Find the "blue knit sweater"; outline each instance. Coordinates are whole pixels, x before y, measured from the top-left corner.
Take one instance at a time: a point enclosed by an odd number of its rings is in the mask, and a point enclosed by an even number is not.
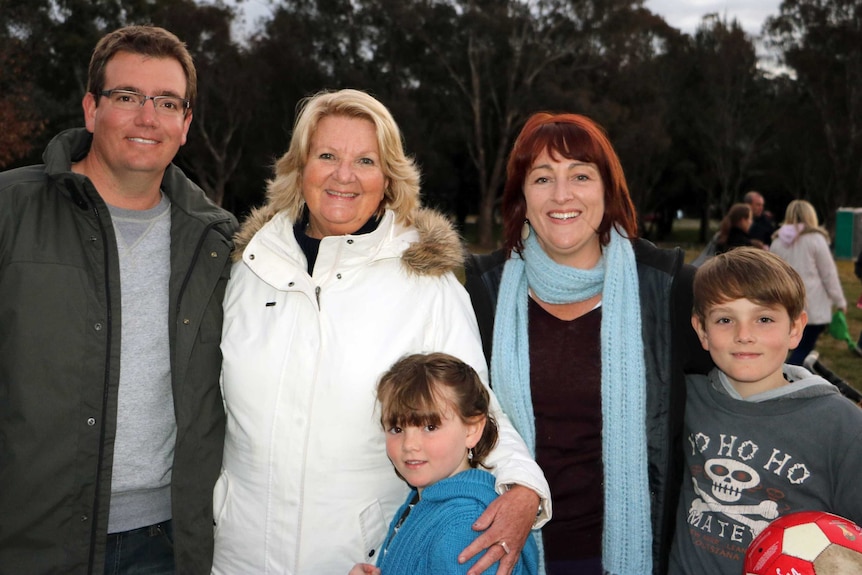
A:
[[[396,513],[391,524],[377,564],[383,575],[433,575],[465,573],[477,561],[480,554],[464,564],[458,565],[457,555],[477,537],[478,533],[472,530],[472,525],[485,509],[497,496],[494,487],[494,476],[484,470],[470,469],[438,482],[424,489],[420,500],[411,511],[395,534],[395,526],[417,492],[412,490],[406,501]],[[512,573],[516,575],[533,575],[537,574],[538,550],[531,534]],[[498,568],[495,563],[487,572],[492,573]]]

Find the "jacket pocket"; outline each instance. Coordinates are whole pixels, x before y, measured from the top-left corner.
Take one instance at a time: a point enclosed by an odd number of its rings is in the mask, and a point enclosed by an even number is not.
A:
[[[387,527],[379,501],[375,500],[373,503],[361,511],[359,516],[364,548],[364,560],[369,563],[376,563],[379,554],[387,532]]]
[[[214,520],[215,524],[214,529],[217,534],[223,519],[226,519],[226,511],[228,504],[230,485],[229,477],[227,471],[223,469],[221,472],[213,491],[213,502]]]

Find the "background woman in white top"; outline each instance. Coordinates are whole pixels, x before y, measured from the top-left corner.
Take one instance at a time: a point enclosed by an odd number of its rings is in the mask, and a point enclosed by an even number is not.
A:
[[[487,371],[474,314],[467,293],[451,271],[462,264],[463,247],[447,218],[419,206],[419,171],[403,150],[400,131],[388,110],[370,95],[352,89],[318,94],[302,103],[288,152],[278,161],[268,192],[268,202],[245,221],[237,239],[238,253],[225,296],[223,388],[228,417],[222,471],[213,496],[216,522],[214,572],[231,574],[288,573],[293,575],[347,573],[355,563],[376,562],[391,519],[407,495],[408,487],[395,473],[387,457],[374,394],[378,379],[401,355],[435,350],[456,355],[472,366],[487,383]],[[492,394],[491,410],[500,427],[500,441],[487,459],[496,477],[496,490],[505,493],[491,504],[478,522],[490,526],[469,549],[488,549],[475,566],[476,573],[499,560],[504,574],[514,565],[535,521],[541,497],[547,510],[549,492],[543,475]]]
[[[829,247],[829,234],[819,226],[816,212],[812,204],[804,200],[794,200],[787,206],[784,222],[775,234],[771,247],[772,251],[787,261],[802,277],[806,290],[806,309],[808,320],[800,344],[790,355],[788,363],[802,366],[806,357],[814,348],[818,337],[831,321],[833,306],[845,312],[847,306],[834,260]]]

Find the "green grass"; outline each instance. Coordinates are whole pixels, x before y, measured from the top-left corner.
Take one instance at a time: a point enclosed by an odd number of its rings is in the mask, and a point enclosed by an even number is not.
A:
[[[862,368],[862,358],[848,348],[846,343],[837,340],[825,333],[819,338],[816,348],[820,353],[820,361],[857,389],[862,390],[862,377],[859,372]],[[862,329],[862,310],[856,307],[856,302],[862,290],[862,284],[853,272],[854,262],[850,260],[840,260],[836,262],[844,291],[845,296],[848,301],[847,316],[850,334],[856,339]]]

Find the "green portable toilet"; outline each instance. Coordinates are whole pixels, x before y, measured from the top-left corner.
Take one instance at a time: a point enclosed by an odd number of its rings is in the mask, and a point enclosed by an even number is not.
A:
[[[858,208],[839,208],[836,215],[836,221],[834,245],[834,254],[836,259],[854,259],[862,247],[862,209]]]

